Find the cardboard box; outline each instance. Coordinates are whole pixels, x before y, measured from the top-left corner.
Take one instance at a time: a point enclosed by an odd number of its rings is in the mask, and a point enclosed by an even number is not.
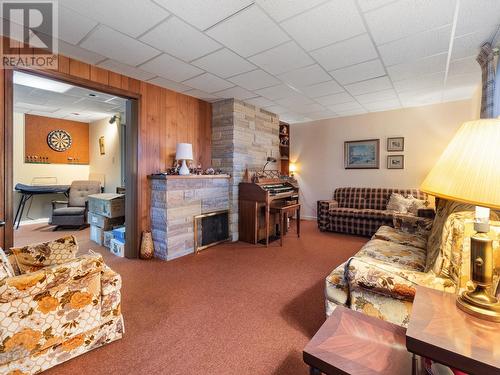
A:
[[[124,225],[125,218],[124,216],[113,218],[109,218],[96,213],[88,212],[88,216],[87,219],[89,224],[92,225],[97,226],[101,228],[105,231],[108,231],[118,226]]]
[[[113,232],[111,231],[104,231],[103,238],[103,246],[107,247],[105,248],[110,248],[111,244],[110,243],[113,238]]]
[[[121,194],[105,193],[100,194],[93,194],[88,196],[88,208],[89,212],[110,218],[115,218],[125,216],[125,195]]]
[[[124,257],[124,250],[125,244],[120,242],[115,239],[112,239],[110,242],[110,252],[117,256],[122,257]]]
[[[113,229],[113,238],[123,243],[125,243],[125,226]]]
[[[104,236],[104,232],[102,229],[102,228],[92,225],[90,227],[90,239],[95,242],[100,246],[104,245],[103,244]]]

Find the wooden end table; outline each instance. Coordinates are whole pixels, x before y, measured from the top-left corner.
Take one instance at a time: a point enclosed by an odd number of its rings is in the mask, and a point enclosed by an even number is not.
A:
[[[417,363],[412,354],[407,351],[405,344],[406,329],[391,323],[339,306],[326,321],[305,348],[303,352],[303,361],[310,366],[310,374],[318,374],[322,373],[330,375],[339,374],[373,375],[377,374],[392,375],[408,375],[414,373],[412,369],[416,371]]]
[[[406,344],[409,351],[470,374],[484,375],[495,374],[500,374],[500,351],[497,346],[500,341],[500,324],[480,319],[466,313],[457,308],[455,303],[456,295],[418,286],[416,290],[416,295],[413,305],[410,322],[406,334]]]

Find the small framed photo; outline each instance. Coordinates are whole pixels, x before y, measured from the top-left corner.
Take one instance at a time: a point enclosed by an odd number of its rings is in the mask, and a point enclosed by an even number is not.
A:
[[[387,158],[387,169],[404,169],[404,155],[388,155]]]
[[[390,137],[392,138],[387,138],[387,150],[388,152],[397,151],[404,151],[404,137]]]
[[[345,169],[379,169],[380,159],[379,154],[380,150],[379,139],[368,139],[370,140],[348,141],[344,142],[344,163]]]

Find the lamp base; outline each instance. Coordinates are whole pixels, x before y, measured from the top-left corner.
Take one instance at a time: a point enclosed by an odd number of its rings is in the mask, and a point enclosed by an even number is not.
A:
[[[478,285],[473,291],[465,291],[459,295],[456,301],[457,307],[463,311],[476,317],[487,320],[496,322],[500,322],[500,303],[496,297],[490,295],[484,287]]]
[[[182,164],[180,169],[179,170],[179,175],[184,175],[182,176],[190,175],[190,171],[188,167],[187,168],[186,160],[182,160]]]

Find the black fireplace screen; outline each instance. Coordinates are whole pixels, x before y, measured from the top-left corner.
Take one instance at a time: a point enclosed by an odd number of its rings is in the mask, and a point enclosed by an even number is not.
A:
[[[228,240],[229,238],[229,214],[227,210],[223,210],[195,216],[194,220],[195,248],[195,252]]]

